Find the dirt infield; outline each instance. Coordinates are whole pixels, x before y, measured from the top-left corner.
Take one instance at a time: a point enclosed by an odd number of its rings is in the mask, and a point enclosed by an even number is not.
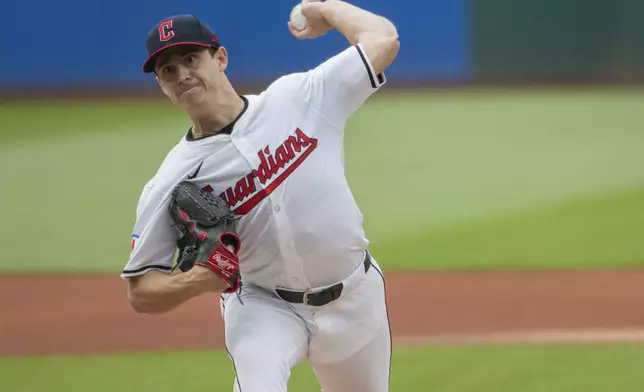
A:
[[[390,272],[386,274],[389,312],[395,344],[445,344],[495,342],[622,341],[644,341],[644,271],[627,271],[489,272],[471,273]],[[125,282],[116,277],[91,276],[83,277],[0,277],[0,355],[33,355],[110,353],[137,350],[194,349],[222,347],[223,332],[216,294],[200,297],[165,315],[139,315],[129,308],[125,295]],[[195,327],[201,330],[208,326],[212,328],[211,334],[194,334]]]

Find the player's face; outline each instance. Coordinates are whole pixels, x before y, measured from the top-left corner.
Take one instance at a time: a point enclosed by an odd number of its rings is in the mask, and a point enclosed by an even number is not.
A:
[[[191,46],[179,46],[164,51],[159,57],[156,63],[156,70],[157,80],[162,90],[171,100],[175,104],[186,109],[203,102],[211,92],[215,92],[221,83],[227,63],[226,50],[220,47],[214,55],[206,48]]]

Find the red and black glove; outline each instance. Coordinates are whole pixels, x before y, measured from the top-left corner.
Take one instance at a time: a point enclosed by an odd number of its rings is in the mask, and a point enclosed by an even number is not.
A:
[[[234,215],[224,200],[214,194],[203,191],[193,183],[182,182],[173,191],[169,205],[169,211],[172,218],[181,235],[177,243],[179,253],[175,267],[184,272],[190,270],[196,264],[210,269],[230,285],[224,292],[228,293],[237,291],[240,287],[241,283],[238,254],[241,246],[241,241],[235,229],[235,222],[238,218]]]

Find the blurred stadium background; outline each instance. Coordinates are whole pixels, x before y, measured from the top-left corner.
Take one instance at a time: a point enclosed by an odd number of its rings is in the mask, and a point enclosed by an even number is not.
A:
[[[374,253],[387,272],[417,269],[468,271],[481,270],[640,269],[644,264],[644,33],[644,2],[635,0],[401,0],[357,0],[352,3],[390,18],[398,26],[402,51],[387,73],[389,82],[349,122],[346,144],[347,175],[365,216],[365,225]],[[230,54],[229,78],[241,93],[256,93],[280,75],[310,68],[347,46],[337,31],[314,41],[297,41],[285,26],[294,1],[250,2],[75,0],[56,2],[6,2],[0,41],[0,198],[2,212],[0,274],[118,274],[126,262],[137,197],[169,149],[190,125],[189,120],[165,100],[151,77],[140,70],[146,56],[144,36],[157,21],[169,15],[195,13],[213,28]],[[644,358],[644,347],[631,343],[605,345],[511,346],[396,348],[391,391],[639,391],[644,380],[639,364]],[[154,390],[231,391],[233,372],[224,351],[193,352],[127,353],[79,358],[71,356],[9,356],[0,351],[0,388],[9,391]],[[12,340],[12,297],[0,298],[0,347]],[[318,390],[309,368],[297,367],[291,383],[293,391]],[[36,296],[22,291],[11,296]]]

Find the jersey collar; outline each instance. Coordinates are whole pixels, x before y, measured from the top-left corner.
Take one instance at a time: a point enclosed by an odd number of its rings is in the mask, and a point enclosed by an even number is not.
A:
[[[209,138],[215,136],[223,134],[228,134],[228,135],[232,134],[234,126],[241,117],[246,111],[248,107],[248,100],[245,96],[241,95],[240,96],[244,103],[244,107],[240,113],[231,123],[227,125],[218,132],[214,134],[195,139],[192,136],[192,127],[189,129],[185,137],[187,142],[192,142],[201,140]]]

